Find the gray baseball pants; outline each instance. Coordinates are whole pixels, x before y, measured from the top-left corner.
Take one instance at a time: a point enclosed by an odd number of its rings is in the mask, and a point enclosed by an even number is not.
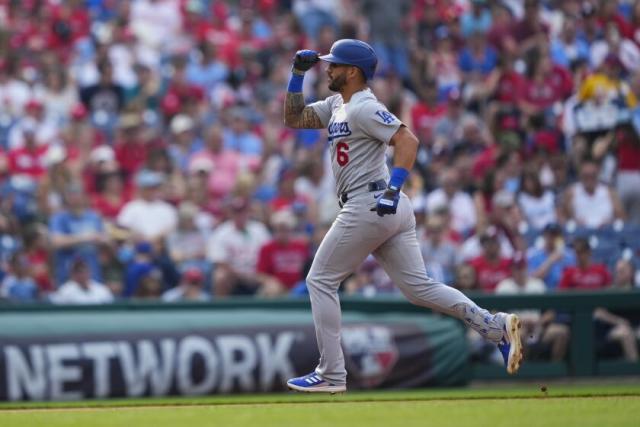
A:
[[[457,289],[435,281],[427,276],[416,235],[416,224],[411,203],[408,197],[402,192],[396,214],[379,217],[376,212],[369,210],[376,206],[375,192],[365,191],[349,197],[318,249],[308,275],[307,280],[320,358],[316,373],[325,379],[337,385],[346,384],[346,374],[344,358],[341,346],[341,312],[338,294],[339,285],[372,253],[393,281],[411,303],[422,306],[459,318],[487,339],[496,343],[502,340],[505,314],[501,313],[494,315],[479,307]]]

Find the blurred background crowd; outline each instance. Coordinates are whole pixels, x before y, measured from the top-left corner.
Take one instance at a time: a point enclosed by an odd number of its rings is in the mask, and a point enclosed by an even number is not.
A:
[[[305,294],[304,278],[314,251],[339,210],[323,130],[292,130],[283,126],[282,106],[293,55],[303,47],[326,53],[337,38],[359,38],[372,43],[380,59],[376,77],[369,83],[380,100],[420,138],[419,157],[405,190],[412,197],[426,267],[431,276],[467,291],[518,294],[614,288],[629,289],[639,286],[640,226],[640,1],[628,0],[237,0],[0,0],[0,298],[16,302],[105,303],[121,299],[208,300],[233,295],[277,296]],[[369,259],[342,286],[343,293],[373,296],[397,292],[374,259]],[[531,335],[550,344],[557,358],[563,356],[567,328],[557,314],[526,312]],[[619,340],[627,358],[638,359],[628,321],[604,310],[598,314],[608,337]],[[307,73],[303,91],[309,102],[329,96],[323,64]]]

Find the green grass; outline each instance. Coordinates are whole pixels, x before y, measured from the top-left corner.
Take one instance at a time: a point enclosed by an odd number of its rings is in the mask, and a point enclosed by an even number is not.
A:
[[[599,427],[636,426],[640,415],[640,386],[549,386],[547,393],[542,393],[536,384],[528,387],[494,387],[479,389],[437,389],[406,391],[351,392],[344,395],[269,394],[264,395],[217,396],[194,398],[172,398],[133,400],[111,400],[53,403],[0,403],[0,427],[60,426],[79,426],[192,427],[210,426],[237,427],[304,426],[356,427],[468,426],[474,427],[489,426]]]

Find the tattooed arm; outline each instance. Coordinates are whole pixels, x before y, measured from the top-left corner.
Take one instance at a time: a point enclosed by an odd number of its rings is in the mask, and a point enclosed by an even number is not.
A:
[[[304,98],[302,92],[287,92],[286,95],[284,107],[284,121],[285,125],[294,128],[319,129],[324,127],[320,119],[313,109],[313,108],[305,106]]]

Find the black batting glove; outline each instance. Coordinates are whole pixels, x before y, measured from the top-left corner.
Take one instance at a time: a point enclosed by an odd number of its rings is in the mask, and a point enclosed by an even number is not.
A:
[[[318,52],[311,50],[300,50],[296,52],[293,64],[293,70],[299,73],[303,73],[307,71],[320,61]]]

